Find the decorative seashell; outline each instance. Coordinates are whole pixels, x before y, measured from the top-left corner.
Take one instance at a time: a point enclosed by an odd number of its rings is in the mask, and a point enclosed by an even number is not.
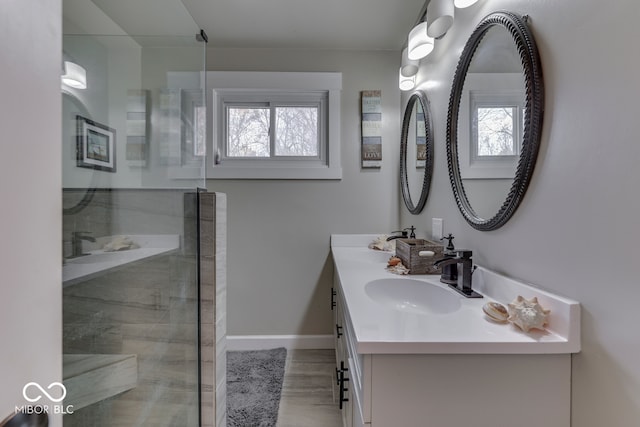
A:
[[[140,248],[129,236],[114,236],[111,241],[102,246],[105,252],[110,252],[126,250]]]
[[[511,322],[527,333],[531,329],[544,329],[544,326],[548,323],[547,316],[550,312],[550,310],[545,310],[538,302],[537,297],[528,300],[519,295],[512,303],[508,304],[508,308],[509,316],[507,320]]]
[[[368,244],[368,248],[370,249],[384,251],[391,252],[395,251],[395,239],[387,242],[387,235],[380,235],[375,240]]]
[[[388,266],[393,266],[397,265],[402,262],[400,258],[393,256],[388,260]]]
[[[499,303],[495,302],[489,302],[484,305],[483,308],[484,313],[492,320],[499,323],[506,323],[508,318],[509,314],[505,306]]]
[[[397,264],[392,266],[388,266],[387,265],[386,270],[392,273],[401,275],[405,275],[409,273],[409,269],[407,269],[401,262]]]

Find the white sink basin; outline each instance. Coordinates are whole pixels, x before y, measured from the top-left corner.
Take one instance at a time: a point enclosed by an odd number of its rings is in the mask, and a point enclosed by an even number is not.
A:
[[[378,303],[403,312],[419,314],[441,314],[450,313],[458,310],[461,306],[461,297],[454,292],[442,287],[423,281],[413,279],[395,278],[385,278],[376,280],[369,282],[365,285],[365,292],[367,296]]]

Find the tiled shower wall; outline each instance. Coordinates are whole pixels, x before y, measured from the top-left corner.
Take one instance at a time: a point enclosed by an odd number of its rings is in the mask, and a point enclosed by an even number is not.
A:
[[[184,190],[158,190],[147,189],[141,190],[99,189],[94,192],[86,207],[78,212],[63,215],[63,240],[70,241],[72,231],[89,231],[93,237],[97,237],[121,234],[184,234],[183,224],[184,210]],[[68,210],[74,207],[87,191],[86,189],[63,190],[63,207]]]
[[[77,411],[63,420],[67,426],[198,426],[198,333],[195,243],[195,211],[190,208],[189,195],[180,190],[99,190],[84,210],[64,218],[64,239],[70,238],[72,231],[90,231],[94,237],[118,234],[180,234],[183,238],[180,250],[168,255],[137,264],[64,288],[63,304],[64,310],[64,354],[136,354],[138,364],[138,384],[135,388]],[[222,216],[215,215],[216,197],[211,193],[203,198],[202,218],[201,233],[203,244],[201,255],[202,356],[203,426],[214,425],[207,422],[218,417],[218,427],[224,426],[224,406],[215,411],[214,383],[225,374],[215,371],[215,326],[217,300],[215,291],[216,277],[224,278],[224,261],[226,246],[224,210]],[[65,192],[65,207],[79,195]],[[226,208],[224,194],[220,196],[218,206]]]
[[[187,427],[197,426],[198,407],[197,344],[197,295],[193,279],[194,265],[179,255],[168,255],[64,288],[63,297],[63,354],[88,354],[97,355],[112,354],[137,355],[138,382],[136,388],[86,407],[64,418],[65,426],[168,426],[179,425]]]
[[[226,195],[221,193],[200,193],[200,229],[201,301],[202,388],[203,403],[202,408],[202,427],[226,427],[226,292],[226,243],[227,213]]]

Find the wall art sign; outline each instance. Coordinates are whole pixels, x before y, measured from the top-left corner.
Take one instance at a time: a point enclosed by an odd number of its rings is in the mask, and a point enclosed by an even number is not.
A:
[[[149,123],[148,118],[148,90],[128,90],[127,95],[127,123],[126,146],[126,160],[130,166],[139,167],[143,167],[147,166],[148,150],[148,127]]]
[[[361,156],[362,168],[380,168],[382,165],[382,122],[381,91],[379,90],[361,91],[361,129],[362,143]]]

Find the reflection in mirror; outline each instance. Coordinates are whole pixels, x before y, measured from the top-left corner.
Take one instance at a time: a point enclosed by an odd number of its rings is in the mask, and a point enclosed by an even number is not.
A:
[[[76,116],[80,116],[90,118],[91,116],[88,110],[82,101],[75,95],[71,92],[62,90],[62,114],[63,120],[62,125],[63,139],[64,143],[75,148],[76,128]],[[76,214],[87,206],[91,201],[95,192],[95,186],[93,182],[93,174],[91,174],[91,182],[86,185],[83,191],[68,192],[63,199],[63,214],[68,215]],[[63,162],[71,162],[75,163],[75,152],[72,151],[70,154],[66,155]],[[63,187],[68,185],[65,181]],[[66,166],[63,170],[69,169]]]
[[[424,135],[424,114],[420,103],[416,102],[413,107],[411,112],[407,135],[407,183],[410,196],[412,200],[419,200],[422,188],[425,160],[423,157],[426,155],[426,147]]]
[[[541,68],[535,43],[524,19],[509,12],[497,12],[489,15],[482,20],[468,40],[457,67],[450,98],[447,137],[447,153],[450,179],[458,207],[465,218],[474,228],[485,231],[499,228],[513,215],[524,195],[534,168],[540,139],[544,101]]]
[[[498,211],[508,194],[515,175],[519,155],[521,150],[525,99],[523,68],[515,45],[509,32],[501,27],[490,27],[478,46],[469,67],[463,85],[458,123],[458,142],[460,171],[465,191],[471,205],[478,216],[485,219],[493,217]]]
[[[416,90],[410,97],[407,103],[402,126],[400,166],[403,200],[408,210],[413,214],[419,214],[424,207],[428,196],[433,168],[433,141],[430,111],[426,95],[422,92]],[[418,201],[414,205],[414,200]]]

